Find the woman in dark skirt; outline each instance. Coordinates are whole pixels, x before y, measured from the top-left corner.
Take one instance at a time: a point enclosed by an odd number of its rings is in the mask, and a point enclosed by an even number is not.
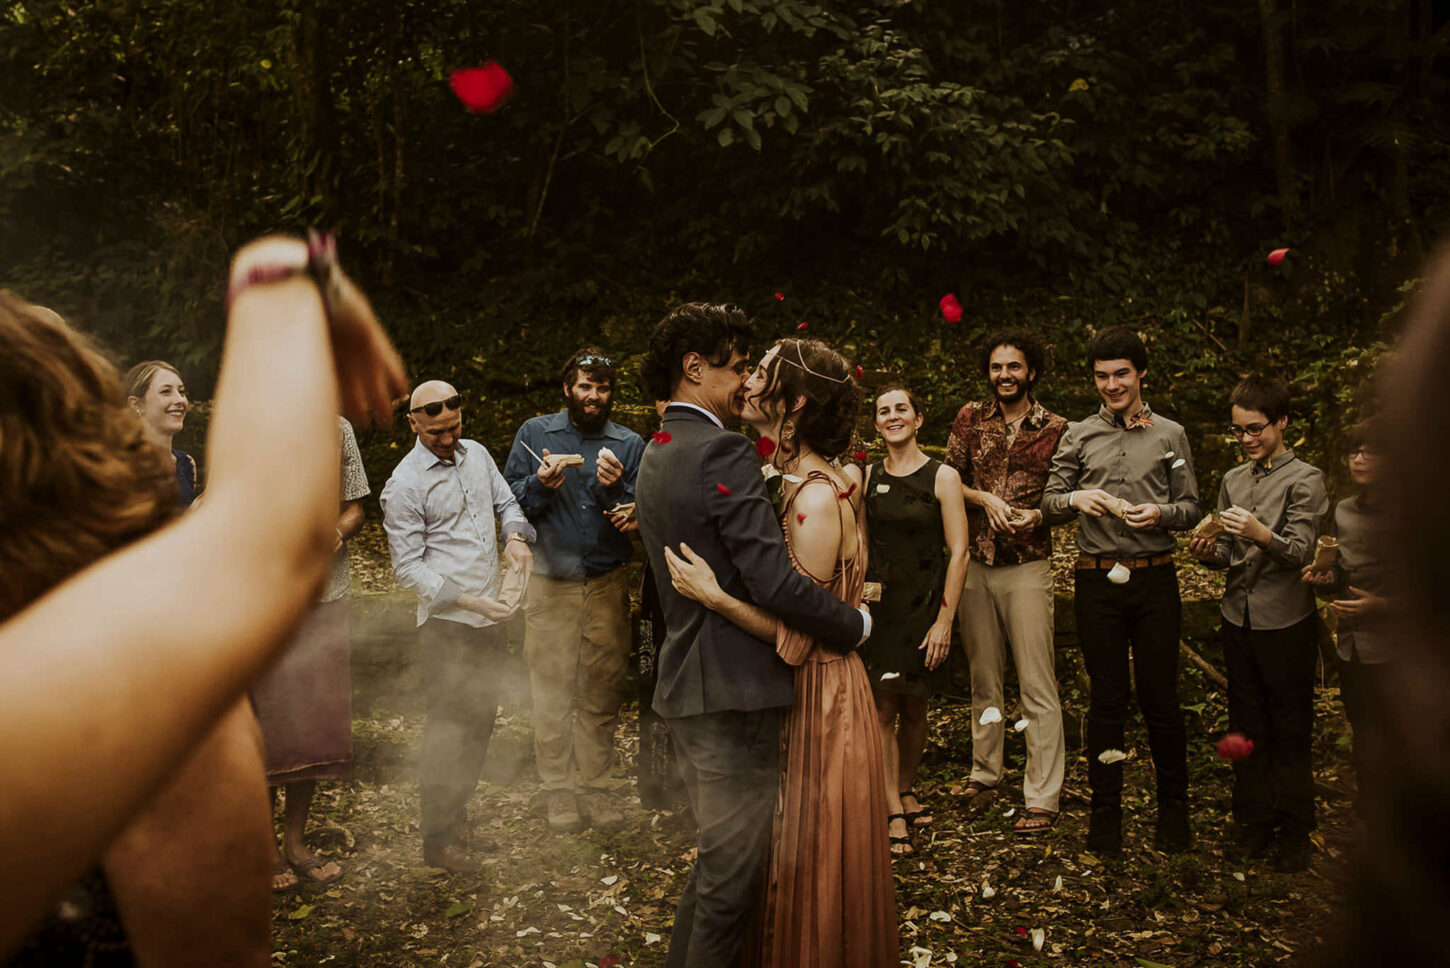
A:
[[[924,419],[910,390],[892,385],[878,392],[874,408],[875,427],[888,447],[886,459],[867,467],[864,520],[869,544],[867,581],[881,583],[881,599],[873,605],[873,634],[861,649],[875,697],[884,748],[892,853],[899,856],[911,853],[910,831],[931,821],[912,789],[927,739],[926,698],[939,690],[944,675],[953,618],[964,581],[968,558],[968,531],[958,472],[921,452],[916,435]]]

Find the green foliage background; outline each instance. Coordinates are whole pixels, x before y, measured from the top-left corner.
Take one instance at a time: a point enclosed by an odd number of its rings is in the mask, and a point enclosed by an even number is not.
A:
[[[557,406],[556,366],[586,340],[636,358],[658,316],[683,299],[733,300],[754,314],[762,342],[806,323],[878,378],[905,378],[929,403],[925,441],[942,442],[956,407],[982,391],[972,347],[990,326],[1029,326],[1054,347],[1043,399],[1074,418],[1095,404],[1080,357],[1093,328],[1124,322],[1145,334],[1153,354],[1148,399],[1193,428],[1206,490],[1233,457],[1221,436],[1226,391],[1246,371],[1269,371],[1295,381],[1309,456],[1331,467],[1338,432],[1357,412],[1404,293],[1450,210],[1450,145],[1445,104],[1446,10],[1429,0],[1324,0],[1320,3],[1114,0],[912,0],[609,0],[541,2],[214,0],[19,0],[0,12],[0,283],[56,308],[109,345],[123,362],[159,355],[177,362],[197,396],[208,396],[221,348],[223,272],[230,249],[264,230],[336,227],[350,271],[373,297],[417,377],[449,377],[471,395],[470,431],[500,446],[523,417]],[[494,58],[516,79],[514,101],[492,116],[468,115],[448,91],[449,70]],[[393,432],[366,436],[375,481],[387,472]],[[967,309],[962,324],[944,324],[935,305],[950,290]],[[1265,264],[1268,250],[1293,248],[1282,267]]]

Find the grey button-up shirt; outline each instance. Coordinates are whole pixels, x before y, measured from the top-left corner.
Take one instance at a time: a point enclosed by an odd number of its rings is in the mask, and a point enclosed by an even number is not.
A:
[[[1340,540],[1340,554],[1336,571],[1336,596],[1350,598],[1349,586],[1385,597],[1391,595],[1387,571],[1377,552],[1376,541],[1382,523],[1378,518],[1376,510],[1365,502],[1361,494],[1337,503],[1334,514],[1332,531]],[[1388,662],[1393,656],[1384,616],[1373,616],[1359,623],[1346,619],[1339,620],[1336,638],[1337,652],[1345,661],[1355,658],[1366,664]]]
[[[1147,405],[1126,423],[1103,408],[1080,422],[1070,422],[1055,453],[1041,506],[1045,524],[1063,523],[1078,514],[1070,505],[1072,491],[1099,489],[1135,504],[1158,504],[1162,516],[1157,527],[1139,531],[1114,516],[1079,515],[1078,547],[1084,554],[1115,558],[1153,557],[1174,550],[1177,541],[1170,532],[1192,529],[1201,517],[1197,484],[1186,434],[1182,425],[1155,413]]]
[[[1220,613],[1232,625],[1260,630],[1285,629],[1317,610],[1312,589],[1301,580],[1301,569],[1312,561],[1321,518],[1329,508],[1323,472],[1294,457],[1292,450],[1270,460],[1243,463],[1226,472],[1220,488],[1217,510],[1220,514],[1234,505],[1250,512],[1268,527],[1272,536],[1266,549],[1245,538],[1222,534],[1215,543],[1215,558],[1204,563],[1211,567],[1228,569]]]
[[[499,587],[497,520],[501,521],[504,539],[517,532],[533,543],[535,534],[491,456],[482,445],[472,440],[459,440],[451,462],[440,459],[419,442],[397,466],[380,495],[393,570],[400,584],[418,595],[417,624],[421,625],[430,617],[444,619],[479,628],[494,624],[490,619],[456,605],[459,594],[497,598]]]

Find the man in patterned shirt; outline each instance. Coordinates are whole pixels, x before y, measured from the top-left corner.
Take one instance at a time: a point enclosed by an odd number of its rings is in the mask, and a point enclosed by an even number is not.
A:
[[[981,722],[987,708],[1002,708],[1005,646],[1010,643],[1020,685],[1027,749],[1024,791],[1026,810],[1013,828],[1020,834],[1050,829],[1056,821],[1065,760],[1061,713],[1054,670],[1051,536],[1039,509],[1053,455],[1068,422],[1045,409],[1031,393],[1045,365],[1041,343],[1024,332],[996,332],[988,335],[981,363],[993,398],[967,404],[958,412],[944,460],[961,474],[971,537],[970,561],[958,612],[971,672],[973,707],[972,770],[966,792],[971,798],[968,812],[979,812],[991,803],[1002,774],[1005,721]]]

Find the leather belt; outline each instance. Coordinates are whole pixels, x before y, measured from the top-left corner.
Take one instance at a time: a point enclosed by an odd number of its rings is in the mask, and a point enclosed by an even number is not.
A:
[[[1119,563],[1130,569],[1158,566],[1172,563],[1172,553],[1164,553],[1156,556],[1135,558],[1116,558],[1083,554],[1079,556],[1076,565],[1076,570],[1109,570]]]

